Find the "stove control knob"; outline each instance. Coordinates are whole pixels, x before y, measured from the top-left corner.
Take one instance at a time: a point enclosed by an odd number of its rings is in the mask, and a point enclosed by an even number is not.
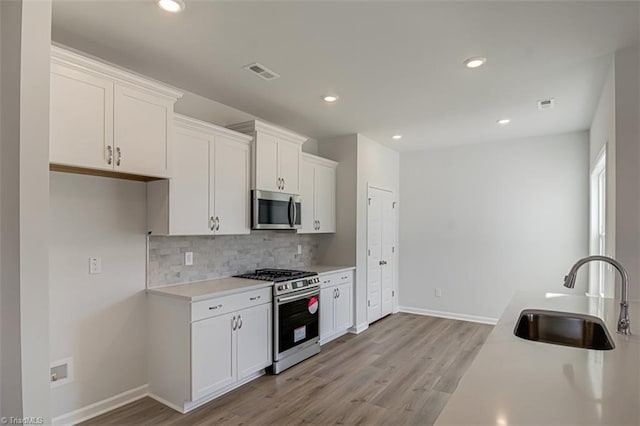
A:
[[[281,285],[276,288],[278,289],[276,290],[281,291],[285,288]]]

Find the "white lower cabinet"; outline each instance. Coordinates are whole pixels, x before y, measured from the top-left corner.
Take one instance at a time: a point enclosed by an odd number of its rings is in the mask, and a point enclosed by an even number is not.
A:
[[[324,274],[320,275],[321,288],[320,319],[320,343],[324,344],[347,333],[348,329],[353,326],[353,270],[344,272]]]
[[[149,380],[150,396],[182,413],[187,412],[263,374],[272,361],[272,316],[271,287],[191,303],[187,300],[149,293]]]

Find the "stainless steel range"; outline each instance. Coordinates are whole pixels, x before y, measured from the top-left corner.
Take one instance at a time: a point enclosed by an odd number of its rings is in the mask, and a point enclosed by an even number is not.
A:
[[[277,269],[258,269],[252,274],[237,275],[236,277],[248,279],[254,279],[274,282],[273,293],[274,313],[273,318],[273,345],[274,351],[271,372],[277,374],[294,365],[320,352],[319,333],[320,282],[317,273],[304,271]]]

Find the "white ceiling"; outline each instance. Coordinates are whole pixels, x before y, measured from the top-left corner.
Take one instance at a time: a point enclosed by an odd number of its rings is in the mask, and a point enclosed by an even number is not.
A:
[[[83,1],[53,0],[53,39],[59,42],[318,139],[357,132],[401,150],[506,139],[587,129],[614,50],[638,43],[638,2],[347,2],[302,1],[296,2],[222,2],[185,0],[185,12],[173,16],[159,9],[152,0],[124,1]],[[241,69],[256,60],[282,75],[280,79],[267,82]],[[461,64],[465,58],[478,55],[489,57],[485,67],[470,71]],[[549,97],[556,98],[556,108],[548,111],[537,111],[536,100]],[[320,98],[331,91],[341,96],[337,105],[327,105]],[[495,121],[505,116],[513,120],[509,126],[499,126]],[[395,132],[405,135],[400,143],[389,139]]]

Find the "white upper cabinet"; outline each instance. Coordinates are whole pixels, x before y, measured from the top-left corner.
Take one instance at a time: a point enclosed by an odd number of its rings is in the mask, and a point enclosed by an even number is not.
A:
[[[108,163],[108,149],[113,149],[113,105],[114,85],[112,81],[91,73],[77,70],[53,63],[51,67],[50,146],[50,161],[54,163],[86,167],[94,169],[113,170],[113,162]]]
[[[158,178],[171,177],[170,159],[173,113],[173,105],[182,93],[161,84],[67,50],[53,46],[51,52],[50,162],[55,166],[97,170]]]
[[[250,206],[249,188],[250,164],[250,145],[251,137],[211,124],[176,114],[174,123],[173,178],[169,180],[149,182],[147,186],[148,212],[148,228],[153,234],[170,235],[222,235],[245,234],[250,232],[249,222]]]
[[[333,161],[305,153],[302,156],[301,179],[302,211],[302,226],[297,233],[331,233],[336,231],[336,170],[338,163]]]
[[[300,194],[300,182],[302,145],[308,138],[287,130],[259,121],[251,121],[230,126],[228,128],[254,136],[252,156],[253,171],[252,176],[252,189],[262,190],[294,194]]]

